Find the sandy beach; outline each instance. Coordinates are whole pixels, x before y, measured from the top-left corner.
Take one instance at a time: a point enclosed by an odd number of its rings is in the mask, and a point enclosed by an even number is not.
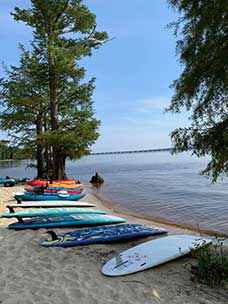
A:
[[[149,238],[121,243],[104,244],[66,248],[43,248],[39,246],[40,238],[45,235],[45,229],[35,230],[13,231],[6,228],[10,221],[5,219],[0,219],[0,303],[5,304],[31,304],[35,303],[50,304],[66,303],[89,304],[97,303],[104,304],[109,303],[132,304],[136,303],[151,304],[163,303],[170,304],[228,304],[228,290],[224,288],[216,288],[212,289],[204,285],[191,281],[191,275],[189,271],[190,265],[195,263],[194,259],[187,256],[166,264],[143,272],[123,277],[111,278],[103,276],[100,271],[103,264],[116,253],[143,242]],[[97,207],[127,219],[129,223],[140,223],[150,226],[155,226],[167,229],[170,234],[196,233],[191,231],[146,220],[140,219],[134,216],[118,213],[105,204],[89,192],[84,200],[95,203]],[[12,193],[23,189],[23,187],[6,188],[0,187],[0,214],[8,210],[4,207],[14,198]],[[68,231],[73,229],[63,229]]]

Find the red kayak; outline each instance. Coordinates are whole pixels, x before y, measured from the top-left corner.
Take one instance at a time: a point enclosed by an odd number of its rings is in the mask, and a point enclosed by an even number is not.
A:
[[[27,182],[28,185],[34,187],[44,186],[44,187],[48,184],[52,185],[51,184],[49,181],[43,180],[31,180]],[[70,185],[72,184],[76,184],[74,179],[69,179],[71,180],[56,180],[51,182],[56,183],[58,183]]]
[[[47,181],[43,180],[31,180],[27,182],[28,185],[33,187],[37,187],[44,186],[45,187],[47,183]]]

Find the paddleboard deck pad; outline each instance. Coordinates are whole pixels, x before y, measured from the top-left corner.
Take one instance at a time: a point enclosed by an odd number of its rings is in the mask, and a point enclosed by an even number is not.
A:
[[[52,236],[52,240],[48,239],[41,240],[40,245],[46,247],[52,247],[56,246],[61,247],[65,247],[81,245],[85,245],[97,243],[103,243],[123,240],[156,235],[167,233],[167,231],[154,227],[152,228],[146,227],[139,224],[127,224],[123,225],[107,226],[98,227],[87,229],[76,230],[74,231],[61,234],[56,234],[52,231],[47,232]]]
[[[30,217],[47,216],[57,216],[61,215],[78,214],[106,214],[106,212],[100,210],[88,208],[81,208],[77,207],[65,208],[46,208],[32,209],[25,210],[18,212],[14,212],[14,210],[12,207],[8,207],[11,213],[0,214],[0,217],[5,218],[21,217],[22,218]]]
[[[76,215],[61,216],[45,217],[37,217],[30,219],[22,220],[21,218],[17,218],[18,222],[8,225],[8,229],[28,229],[49,228],[65,227],[76,226],[80,226],[99,225],[108,224],[121,223],[127,221],[123,219],[112,215],[94,214],[78,214]]]
[[[200,247],[211,243],[211,240],[191,235],[176,235],[174,236],[169,236],[149,241],[133,247],[115,256],[103,266],[102,271],[103,274],[109,276],[120,276],[129,274],[137,272],[160,265],[167,262],[187,254],[192,250],[197,249]]]

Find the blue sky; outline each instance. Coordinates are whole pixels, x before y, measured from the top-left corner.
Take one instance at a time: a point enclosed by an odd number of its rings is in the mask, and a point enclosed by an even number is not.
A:
[[[94,104],[97,116],[102,122],[100,130],[101,135],[94,147],[93,151],[110,151],[134,149],[145,149],[165,147],[171,147],[169,136],[170,132],[177,127],[185,125],[187,120],[186,115],[163,114],[164,109],[168,104],[173,92],[169,87],[173,80],[177,78],[181,71],[175,52],[175,38],[172,31],[165,27],[168,23],[177,19],[177,15],[168,5],[166,0],[86,0],[85,2],[97,16],[98,29],[107,31],[110,37],[116,38],[95,51],[93,57],[85,59],[80,63],[87,68],[87,78],[95,76],[97,80],[94,96]],[[0,59],[7,65],[18,63],[18,46],[19,42],[23,43],[28,49],[32,34],[30,29],[22,24],[14,21],[9,13],[15,6],[26,7],[30,4],[28,0],[1,0],[0,9],[0,18],[1,22],[0,35],[1,46],[0,53]]]

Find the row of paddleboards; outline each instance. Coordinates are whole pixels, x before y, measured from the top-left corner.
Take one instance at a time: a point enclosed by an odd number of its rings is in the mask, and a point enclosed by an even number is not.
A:
[[[156,227],[148,227],[138,224],[123,224],[126,220],[116,216],[108,214],[104,211],[91,208],[96,205],[90,203],[77,201],[67,201],[67,196],[61,201],[61,194],[57,199],[50,195],[50,200],[37,202],[29,201],[20,203],[20,197],[18,197],[18,204],[12,204],[8,206],[9,213],[1,214],[0,217],[7,218],[16,218],[17,222],[13,223],[8,226],[9,229],[28,229],[66,227],[79,226],[98,226],[93,228],[79,229],[64,233],[57,233],[51,230],[47,231],[48,237],[42,238],[40,245],[44,247],[63,247],[120,241],[144,237],[162,235],[167,233],[167,231]],[[179,235],[175,236],[162,236],[161,238],[151,240],[130,248],[122,252],[118,253],[102,267],[102,274],[109,276],[120,276],[133,273],[157,266],[187,254],[192,250],[197,249],[210,243],[209,239],[204,239],[189,235]],[[33,201],[35,197],[40,197],[36,194],[29,194]],[[22,208],[22,211],[17,211],[17,208]],[[116,225],[109,226],[111,223]]]
[[[64,201],[60,203],[52,202],[46,201],[48,202],[42,201],[44,202],[25,202],[20,204],[16,204],[8,205],[9,213],[1,214],[0,217],[5,218],[16,218],[18,221],[7,226],[10,229],[27,229],[50,228],[68,227],[75,226],[104,225],[109,224],[122,223],[127,221],[117,216],[106,214],[106,211],[90,208],[96,205],[85,202],[79,202],[69,203]],[[24,209],[21,211],[17,211],[18,206],[19,207]],[[28,218],[30,219],[23,219]]]
[[[148,241],[133,247],[123,252],[117,254],[102,267],[102,274],[109,276],[121,276],[137,272],[160,265],[167,262],[187,254],[192,250],[197,249],[210,243],[210,239],[204,239],[189,235],[177,235],[164,237]],[[11,204],[10,209],[11,213],[0,215],[6,218],[16,217],[19,222],[8,225],[10,229],[18,229],[46,227],[47,228],[56,227],[56,223],[59,223],[59,227],[63,227],[63,223],[67,222],[67,226],[88,225],[96,223],[98,225],[124,222],[125,220],[119,218],[111,215],[106,215],[104,211],[88,208],[79,207],[75,208],[50,208],[28,209],[18,212],[13,212]],[[151,236],[162,235],[168,233],[165,230],[154,227],[148,227],[138,224],[124,224],[112,226],[100,226],[91,228],[83,229],[57,234],[53,231],[46,231],[50,237],[41,239],[40,245],[44,247],[67,247],[81,245],[119,241]],[[54,214],[61,212],[79,212],[63,217],[59,216],[49,217],[51,216],[36,217],[37,215]],[[31,220],[23,220],[24,217],[31,217]],[[26,209],[29,204],[24,203]]]

